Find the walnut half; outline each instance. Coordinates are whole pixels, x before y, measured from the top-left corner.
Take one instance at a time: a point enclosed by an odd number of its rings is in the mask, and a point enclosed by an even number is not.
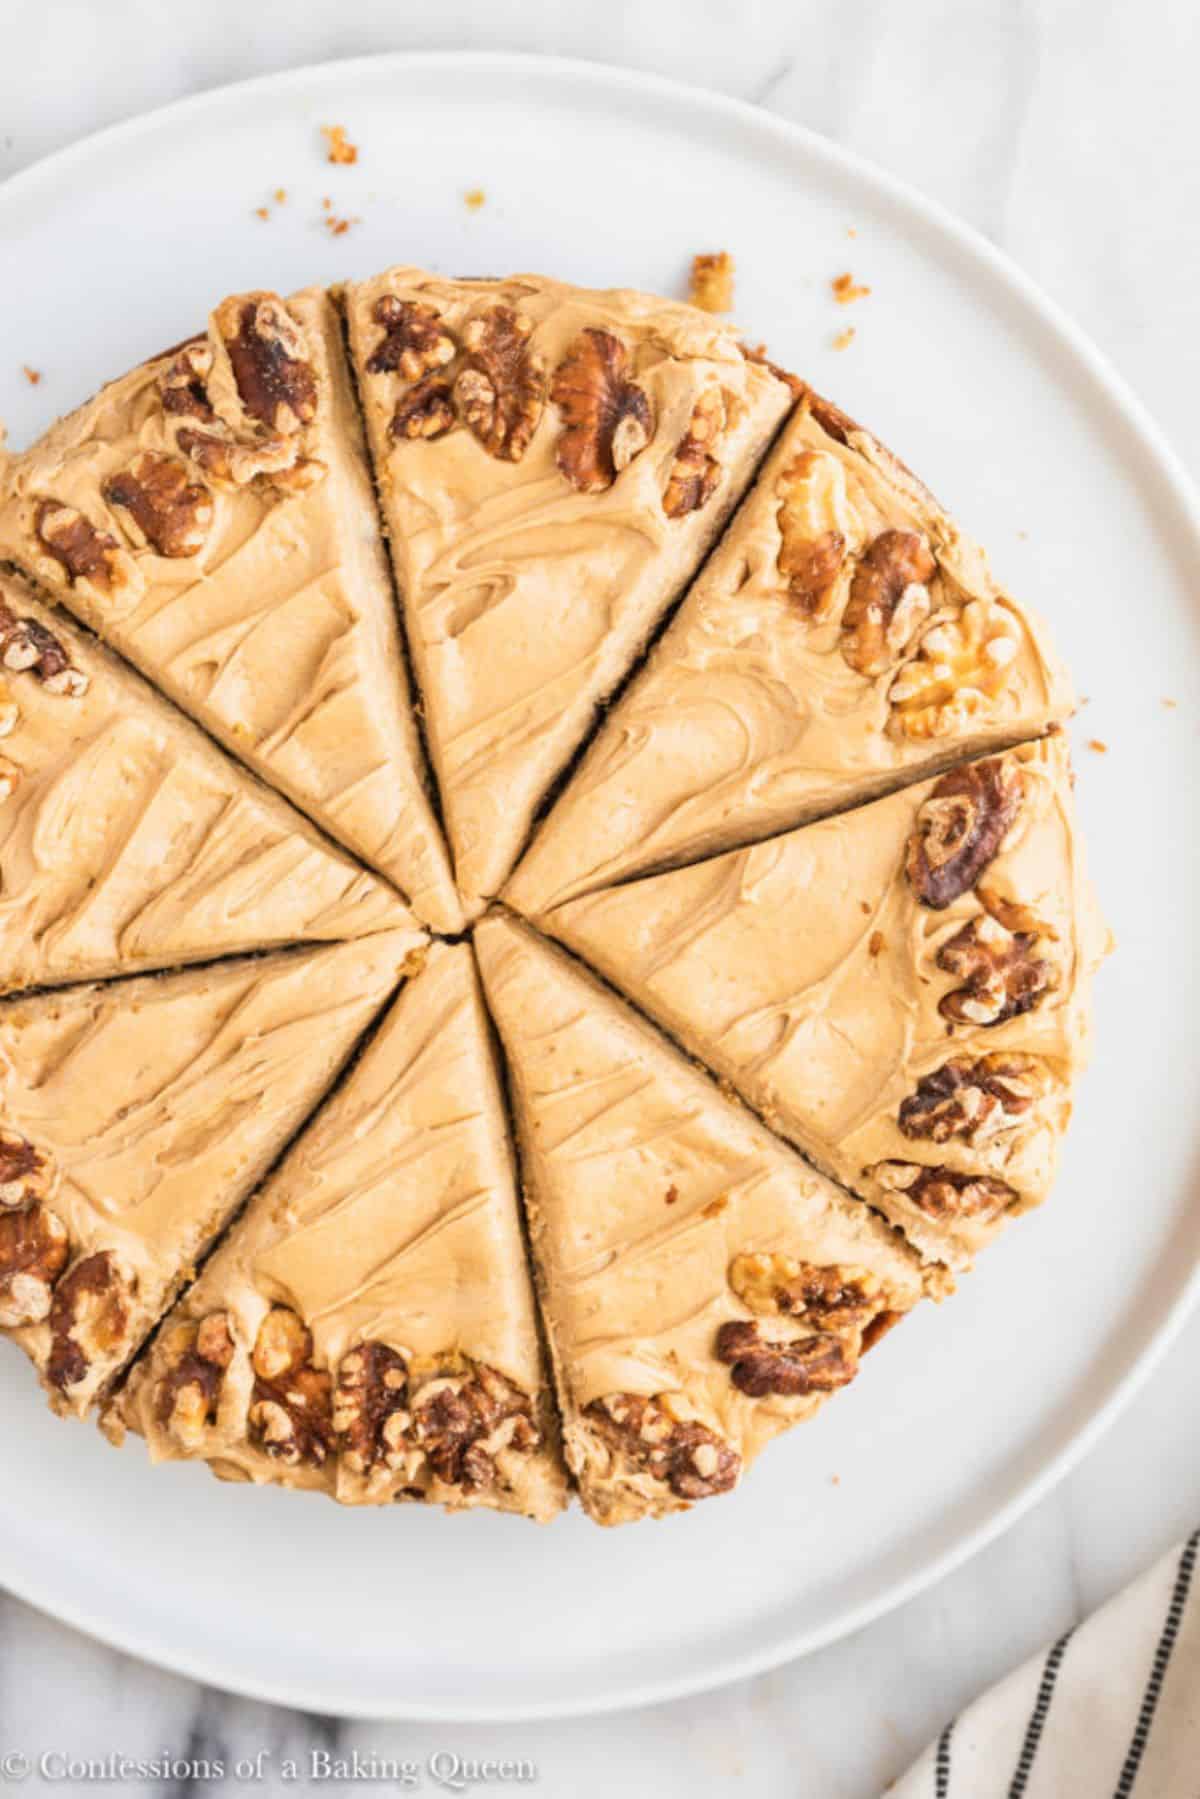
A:
[[[698,1421],[676,1418],[670,1408],[671,1395],[644,1396],[618,1392],[593,1401],[583,1408],[583,1417],[620,1466],[621,1462],[665,1485],[674,1496],[686,1501],[695,1501],[732,1490],[741,1475],[741,1458],[722,1437]]]
[[[464,1372],[439,1375],[423,1384],[414,1396],[412,1407],[412,1439],[438,1480],[473,1492],[494,1488],[500,1481],[499,1459],[508,1452],[530,1453],[540,1442],[529,1396],[494,1368],[482,1363],[471,1363]]]
[[[267,1314],[259,1328],[251,1358],[255,1378],[248,1413],[249,1435],[269,1456],[293,1466],[305,1463],[319,1467],[325,1463],[334,1441],[330,1374],[312,1366],[313,1336],[294,1311],[278,1305]]]
[[[557,467],[573,487],[584,492],[603,492],[650,442],[654,428],[650,402],[643,389],[627,377],[628,354],[624,343],[611,332],[589,326],[574,340],[555,374],[549,398],[561,410],[564,426],[556,453]]]
[[[748,1309],[760,1315],[779,1315],[800,1319],[824,1330],[857,1329],[885,1305],[880,1278],[867,1269],[834,1264],[818,1265],[779,1253],[744,1253],[733,1258],[728,1275],[731,1288]]]
[[[728,1320],[718,1329],[715,1350],[718,1360],[729,1365],[732,1384],[753,1399],[770,1395],[793,1397],[833,1391],[851,1381],[859,1369],[853,1348],[842,1335],[818,1330],[786,1340],[765,1336],[760,1325],[752,1320]]]
[[[952,1023],[991,1027],[1036,1008],[1058,982],[1054,965],[1036,953],[1041,937],[1034,931],[1011,932],[988,912],[971,920],[943,944],[937,956],[937,966],[963,983],[939,1000],[940,1014]]]
[[[686,434],[678,444],[663,497],[663,509],[667,517],[675,519],[701,509],[715,493],[721,474],[721,465],[715,453],[727,423],[726,399],[721,389],[714,386],[706,390],[696,402]]]
[[[887,1160],[865,1171],[868,1176],[873,1176],[885,1190],[903,1195],[907,1201],[932,1220],[944,1223],[967,1217],[989,1222],[1018,1200],[1020,1196],[1011,1185],[997,1177],[973,1174],[940,1165],[933,1166]]]
[[[1015,1125],[1028,1114],[1045,1086],[1044,1071],[1036,1059],[1025,1054],[1000,1052],[973,1059],[969,1057],[952,1058],[925,1076],[899,1107],[898,1125],[905,1137],[941,1143],[956,1139],[975,1147]]]
[[[170,1347],[174,1359],[167,1373],[160,1380],[156,1389],[157,1415],[160,1422],[185,1450],[195,1451],[202,1445],[206,1430],[215,1422],[226,1371],[233,1360],[234,1346],[227,1313],[217,1311],[205,1317],[198,1325],[184,1325]]]
[[[48,1380],[61,1391],[83,1384],[97,1361],[108,1361],[119,1356],[127,1347],[131,1315],[131,1303],[136,1283],[112,1252],[102,1250],[76,1263],[56,1284],[50,1311],[51,1348],[47,1368]]]
[[[381,1468],[398,1471],[412,1458],[407,1435],[411,1425],[407,1363],[402,1353],[379,1341],[361,1343],[344,1355],[338,1369],[332,1422],[339,1438],[343,1463],[350,1472],[366,1476]]]
[[[902,656],[913,636],[930,614],[932,602],[927,584],[933,577],[937,565],[924,537],[916,532],[890,529],[879,534],[866,549],[852,577],[849,597],[842,620],[841,650],[844,660],[859,673],[872,678],[882,674]]]
[[[38,541],[50,558],[60,566],[71,585],[93,590],[106,597],[118,592],[129,582],[130,561],[113,536],[93,525],[78,509],[48,499],[40,501],[35,512],[34,529]]]
[[[906,870],[909,881],[921,904],[941,910],[974,886],[997,852],[1019,814],[1022,797],[1021,771],[1005,757],[994,757],[952,770],[938,780],[918,810],[916,824],[907,847]]]
[[[213,519],[213,501],[206,487],[192,481],[186,464],[176,458],[149,451],[140,453],[125,469],[110,477],[103,485],[103,497],[118,514],[128,536],[137,548],[149,545],[157,554],[166,558],[188,558],[203,550]]]
[[[544,362],[531,346],[533,323],[529,317],[500,304],[468,322],[462,333],[463,364],[453,383],[454,399],[465,423],[490,456],[516,463],[522,459],[540,422],[545,402],[546,378]]]

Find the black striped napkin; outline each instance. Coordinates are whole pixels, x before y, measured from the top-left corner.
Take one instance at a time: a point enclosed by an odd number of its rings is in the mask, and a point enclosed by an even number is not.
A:
[[[1194,1580],[1200,1537],[1199,1530],[1094,1615],[999,1683],[950,1723],[909,1772],[889,1790],[889,1799],[1132,1799],[1194,1799],[1200,1796],[1200,1579]]]

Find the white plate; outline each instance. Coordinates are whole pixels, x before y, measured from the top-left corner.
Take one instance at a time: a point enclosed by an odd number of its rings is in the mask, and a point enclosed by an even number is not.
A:
[[[1012,1230],[948,1306],[922,1309],[823,1416],[768,1451],[741,1492],[662,1525],[604,1533],[574,1514],[547,1531],[497,1516],[449,1520],[414,1508],[355,1514],[286,1493],[225,1488],[194,1466],[150,1471],[136,1445],[118,1456],[91,1431],[51,1420],[15,1351],[0,1356],[6,1451],[0,1485],[0,1577],[14,1592],[121,1647],[218,1685],[328,1713],[490,1719],[575,1712],[658,1700],[758,1670],[864,1624],[974,1551],[1057,1481],[1130,1395],[1184,1314],[1200,1247],[1193,1183],[1199,1136],[1194,1022],[1200,1015],[1200,841],[1184,807],[1200,784],[1196,584],[1200,518],[1182,475],[1140,410],[1075,330],[990,248],[908,191],[821,140],[742,105],[634,75],[559,61],[470,54],[378,58],[286,74],[205,96],[93,138],[0,188],[0,233],[8,251],[0,406],[18,444],[113,373],[197,328],[207,301],[232,288],[328,280],[409,259],[454,272],[539,271],[680,293],[692,251],[728,247],[738,255],[738,317],[899,450],[991,550],[1005,580],[1047,614],[1090,702],[1076,735],[1109,740],[1107,757],[1079,748],[1080,801],[1098,884],[1122,947],[1099,981],[1099,1061],[1086,1083],[1054,1204]],[[342,121],[362,152],[353,170],[324,162],[317,126]],[[874,292],[853,309],[832,304],[829,279],[847,267]],[[320,224],[322,195],[358,223],[337,238]],[[282,184],[289,196],[265,224],[252,214]],[[849,322],[858,338],[844,355],[830,341]],[[40,387],[21,380],[20,362],[46,371]],[[479,186],[488,199],[472,212],[462,195]]]

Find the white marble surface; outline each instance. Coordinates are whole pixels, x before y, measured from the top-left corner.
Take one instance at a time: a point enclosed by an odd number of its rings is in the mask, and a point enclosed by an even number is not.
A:
[[[1004,247],[1080,321],[1135,387],[1194,470],[1200,460],[1193,311],[1200,272],[1200,162],[1193,153],[1200,16],[1190,0],[742,0],[737,9],[716,0],[488,0],[343,0],[324,6],[269,0],[186,9],[148,0],[6,0],[0,83],[0,178],[94,127],[203,88],[286,65],[397,47],[498,47],[580,55],[647,68],[744,97],[831,135],[936,196]],[[349,1725],[234,1700],[126,1660],[0,1596],[0,1785],[5,1752],[83,1757],[209,1757],[230,1764],[264,1750],[271,1791],[287,1755],[305,1772],[312,1752],[412,1760],[430,1792],[429,1755],[523,1758],[537,1767],[536,1791],[554,1795],[754,1795],[756,1799],[870,1799],[899,1773],[957,1706],[1102,1599],[1200,1519],[1200,1438],[1195,1430],[1194,1369],[1200,1356],[1200,1319],[1194,1319],[1137,1402],[1061,1488],[986,1552],[907,1607],[840,1645],[720,1694],[607,1720],[487,1727]],[[150,1777],[136,1791],[181,1790],[187,1782]],[[328,1792],[359,1786],[333,1778],[321,1783]],[[78,315],[63,295],[63,329]]]

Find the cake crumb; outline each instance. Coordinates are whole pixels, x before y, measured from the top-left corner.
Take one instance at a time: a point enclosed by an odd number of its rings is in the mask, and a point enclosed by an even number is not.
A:
[[[1178,704],[1177,700],[1168,696],[1163,696],[1161,702],[1162,706],[1167,709],[1172,710],[1176,709]]]
[[[1097,738],[1092,738],[1087,741],[1087,748],[1097,753],[1107,753],[1109,745],[1106,742]]]
[[[729,1199],[727,1195],[722,1195],[705,1204],[701,1209],[701,1216],[705,1218],[713,1218],[718,1216],[726,1210],[729,1204]]]
[[[336,237],[346,234],[353,224],[359,222],[356,218],[340,217],[332,213],[326,213],[323,222],[331,235]]]
[[[39,385],[42,379],[42,372],[39,370],[28,365],[22,365],[22,372],[29,385],[34,386]]]
[[[849,304],[871,294],[872,290],[868,285],[856,283],[849,272],[845,272],[832,280],[831,287],[837,303],[843,305]]]
[[[830,1476],[831,1484],[836,1487],[841,1485],[840,1475],[834,1474]]]
[[[678,1188],[672,1183],[668,1188],[665,1197],[665,1202],[668,1206],[674,1204],[678,1201],[679,1195]]]
[[[464,193],[463,197],[464,203],[469,210],[476,211],[482,208],[486,202],[486,192],[481,188],[472,188]]]
[[[872,958],[877,958],[886,946],[886,939],[882,932],[874,930],[868,941],[868,949]]]
[[[277,187],[273,193],[273,197],[276,203],[281,205],[287,202],[287,190],[282,187]]]
[[[727,313],[732,310],[734,303],[735,260],[726,250],[714,253],[700,253],[693,256],[691,267],[689,294],[690,303],[705,311],[713,313]]]
[[[832,348],[836,351],[845,351],[855,338],[856,332],[854,327],[848,327],[836,335],[832,341]]]
[[[351,165],[358,161],[358,148],[347,138],[344,126],[337,124],[330,126],[322,126],[321,130],[328,146],[328,162],[338,165]]]
[[[864,900],[860,900],[859,904],[862,911],[865,916],[869,916],[872,910],[871,904]]]
[[[254,215],[261,220],[265,221],[269,219],[270,215],[269,208],[265,206],[260,206],[254,209]]]

